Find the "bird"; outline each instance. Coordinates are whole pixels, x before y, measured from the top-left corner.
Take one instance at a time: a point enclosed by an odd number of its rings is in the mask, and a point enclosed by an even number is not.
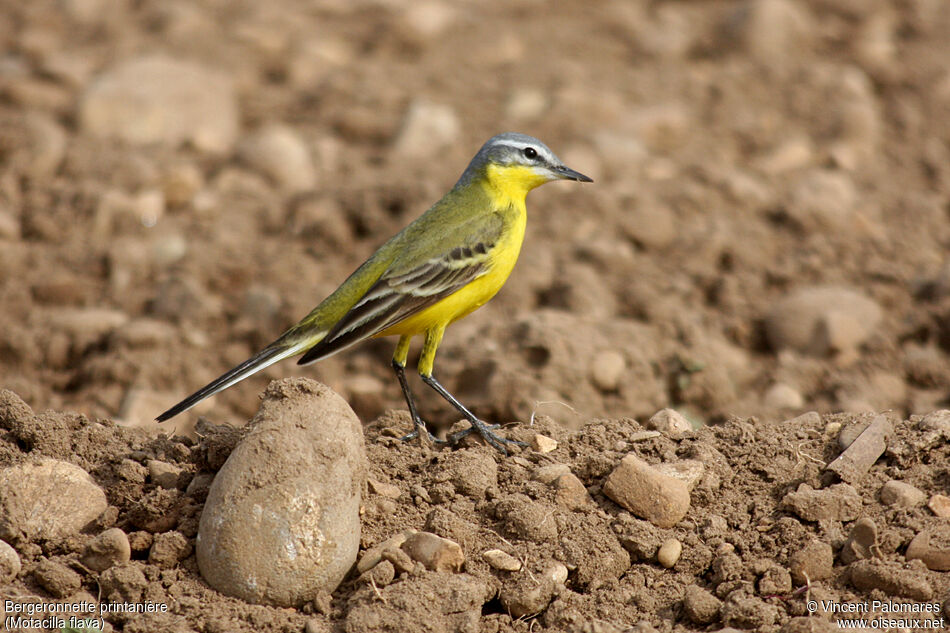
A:
[[[371,337],[399,336],[391,362],[415,427],[402,440],[410,440],[423,434],[433,442],[453,444],[474,430],[490,445],[507,455],[506,445],[523,443],[496,435],[497,425],[485,423],[461,403],[433,375],[435,356],[447,327],[489,301],[505,284],[518,258],[526,230],[526,194],[546,182],[561,180],[593,183],[592,179],[566,166],[542,141],[524,134],[509,132],[493,136],[479,149],[454,186],[440,200],[385,243],[307,315],[264,348],[155,418],[161,423],[189,409],[198,403],[281,360],[300,354],[298,364],[307,365],[335,354]],[[470,423],[470,427],[441,441],[431,434],[419,414],[405,375],[411,340],[417,335],[424,339],[416,369],[424,382],[450,404]]]

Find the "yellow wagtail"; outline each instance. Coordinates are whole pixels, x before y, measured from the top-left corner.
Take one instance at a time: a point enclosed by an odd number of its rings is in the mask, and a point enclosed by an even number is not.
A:
[[[425,335],[417,370],[423,381],[449,402],[473,425],[448,439],[453,443],[474,429],[490,444],[504,453],[504,444],[515,443],[492,433],[497,426],[483,423],[433,377],[434,356],[447,326],[483,305],[499,291],[511,273],[520,251],[526,224],[526,193],[553,179],[592,182],[590,178],[565,166],[547,146],[531,136],[505,132],[486,141],[452,189],[440,201],[379,248],[324,301],[267,347],[157,417],[160,423],[278,361],[305,351],[298,363],[303,365],[323,359],[370,337],[399,335],[392,363],[416,428],[404,440],[425,431],[434,442],[417,412],[404,372],[412,336]]]

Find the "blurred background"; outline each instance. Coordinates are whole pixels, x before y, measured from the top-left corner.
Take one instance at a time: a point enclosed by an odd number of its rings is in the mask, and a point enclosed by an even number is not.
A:
[[[256,351],[309,311],[378,246],[443,195],[487,137],[506,130],[539,136],[570,166],[595,178],[593,186],[551,185],[530,194],[526,245],[510,282],[493,302],[450,329],[437,362],[439,379],[486,419],[505,422],[543,413],[571,426],[595,417],[648,416],[663,406],[676,406],[699,424],[736,415],[783,419],[808,410],[921,412],[944,406],[950,386],[950,265],[950,5],[942,0],[708,0],[551,3],[532,0],[475,2],[327,1],[38,0],[0,4],[0,387],[12,389],[36,409],[67,409],[139,425]],[[309,375],[341,392],[367,423],[387,408],[405,406],[388,364],[394,341],[381,339],[304,369],[286,361],[203,404],[177,421],[180,432],[203,413],[218,422],[242,423],[257,409],[257,395],[271,377]],[[412,376],[427,417],[449,423],[453,415]]]

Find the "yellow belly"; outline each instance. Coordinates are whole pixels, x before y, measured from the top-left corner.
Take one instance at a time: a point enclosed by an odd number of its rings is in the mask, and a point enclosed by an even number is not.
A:
[[[454,293],[444,298],[427,308],[381,332],[377,336],[421,334],[437,326],[445,326],[469,314],[489,301],[501,288],[509,276],[518,258],[524,235],[526,215],[523,205],[517,212],[509,230],[495,248],[489,271]]]

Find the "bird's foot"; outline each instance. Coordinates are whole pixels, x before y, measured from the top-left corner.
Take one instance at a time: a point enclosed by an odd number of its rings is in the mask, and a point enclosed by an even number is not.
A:
[[[501,426],[497,424],[488,424],[476,418],[469,421],[473,426],[457,432],[449,436],[447,442],[451,445],[456,445],[460,440],[474,432],[478,432],[486,442],[504,455],[509,455],[505,445],[526,446],[528,445],[522,441],[507,439],[492,432]]]
[[[415,426],[414,430],[398,439],[404,442],[415,439],[421,436],[423,432],[430,442],[435,445],[444,445],[448,443],[446,440],[442,440],[433,435],[427,428],[424,422],[420,419],[414,420]]]

